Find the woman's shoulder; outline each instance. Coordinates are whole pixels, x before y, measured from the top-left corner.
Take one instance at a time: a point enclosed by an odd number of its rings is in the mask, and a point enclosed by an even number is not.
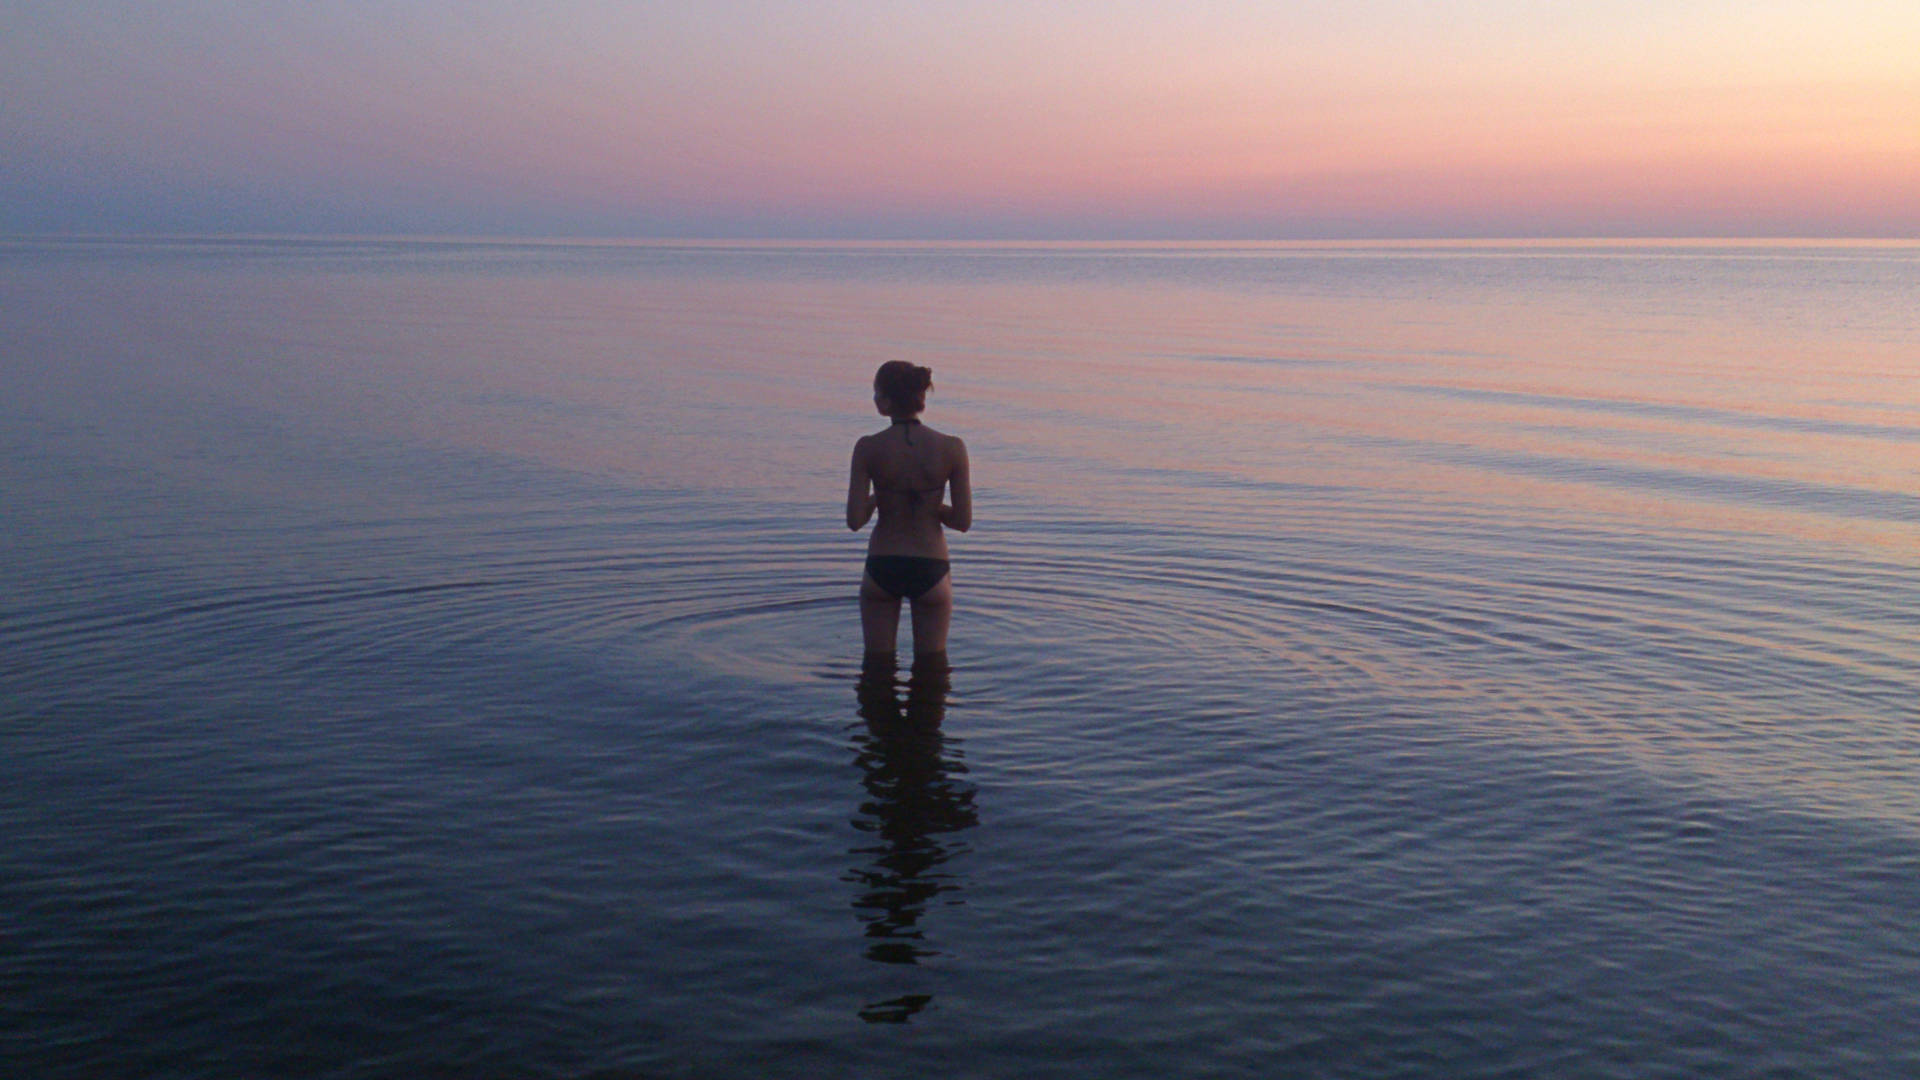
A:
[[[917,430],[924,433],[930,440],[932,444],[948,451],[963,450],[965,445],[959,436],[951,434],[921,423],[917,426]]]

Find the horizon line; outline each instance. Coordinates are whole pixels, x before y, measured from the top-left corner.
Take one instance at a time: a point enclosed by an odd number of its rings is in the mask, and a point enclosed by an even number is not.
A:
[[[1728,234],[1464,234],[1439,236],[1201,237],[1126,238],[1091,236],[1074,238],[924,236],[868,237],[681,235],[649,234],[557,234],[407,232],[260,232],[71,231],[67,232],[0,232],[0,243],[60,241],[97,242],[157,241],[164,242],[250,242],[275,241],[363,243],[397,242],[459,244],[513,244],[562,246],[625,245],[717,247],[885,247],[938,246],[991,248],[1017,245],[1037,247],[1122,247],[1133,248],[1250,245],[1278,247],[1343,246],[1417,247],[1459,244],[1648,246],[1680,244],[1745,245],[1899,245],[1920,243],[1920,235]]]

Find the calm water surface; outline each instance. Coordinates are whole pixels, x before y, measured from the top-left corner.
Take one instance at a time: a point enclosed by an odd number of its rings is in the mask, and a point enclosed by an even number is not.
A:
[[[1073,247],[8,241],[0,256],[0,1048],[23,1076],[797,1076],[1886,1077],[1920,1070],[1920,246],[1729,244]],[[854,588],[864,539],[840,526],[847,451],[874,418],[866,382],[891,357],[935,368],[930,421],[969,438],[979,524],[956,543],[952,670],[861,668]]]

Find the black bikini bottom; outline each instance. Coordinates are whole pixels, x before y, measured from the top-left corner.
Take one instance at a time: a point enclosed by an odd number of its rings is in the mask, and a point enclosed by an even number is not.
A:
[[[949,560],[912,556],[882,555],[868,555],[865,566],[866,572],[880,588],[895,598],[916,599],[935,586],[949,574],[950,565]]]

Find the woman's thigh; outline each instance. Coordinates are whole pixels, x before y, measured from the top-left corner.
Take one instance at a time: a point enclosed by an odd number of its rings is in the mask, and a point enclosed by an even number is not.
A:
[[[912,601],[914,650],[916,654],[944,653],[947,648],[947,640],[953,605],[953,593],[949,578],[943,578],[939,583]]]

